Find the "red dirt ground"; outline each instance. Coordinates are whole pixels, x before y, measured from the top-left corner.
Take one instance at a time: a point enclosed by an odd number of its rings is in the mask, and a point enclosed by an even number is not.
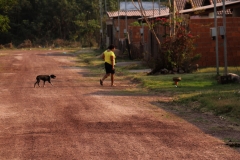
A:
[[[209,159],[227,160],[240,159],[240,153],[224,144],[224,142],[206,133],[194,125],[152,104],[152,102],[159,100],[163,101],[167,101],[171,98],[163,95],[125,95],[120,91],[128,87],[135,87],[124,81],[120,82],[116,77],[118,87],[110,87],[110,82],[106,81],[104,86],[99,85],[98,78],[89,76],[87,71],[80,68],[74,67],[76,58],[58,51],[24,50],[16,50],[10,51],[2,50],[0,54],[0,157],[1,160],[24,160],[29,159],[36,160],[40,159],[49,160],[82,160],[97,159],[101,160],[114,159],[136,159],[140,160],[179,159],[191,159],[204,160]],[[35,77],[40,74],[54,74],[58,77],[52,81],[54,87],[47,83],[44,87],[40,87],[33,88]]]

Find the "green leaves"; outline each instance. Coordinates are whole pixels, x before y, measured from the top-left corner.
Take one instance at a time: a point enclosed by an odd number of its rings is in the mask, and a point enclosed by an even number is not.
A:
[[[55,39],[62,39],[68,41],[81,41],[83,44],[86,40],[85,38],[91,36],[91,40],[95,39],[95,41],[99,39],[100,35],[99,28],[100,30],[100,16],[99,12],[100,8],[99,4],[99,0],[32,0],[0,0],[0,34],[9,31],[8,38],[0,40],[0,44],[9,43],[9,39],[14,42],[24,41],[25,39],[29,39],[33,42],[36,40],[47,42],[51,42]],[[106,6],[107,10],[116,10],[118,5],[116,0],[108,0]],[[105,6],[105,2],[106,1],[102,0],[102,8],[104,13]]]
[[[9,32],[7,31],[11,28],[9,24],[10,22],[10,20],[7,14],[8,14],[8,13],[12,8],[13,6],[17,4],[17,0],[0,0],[0,33],[3,32]]]
[[[164,41],[163,39],[163,41],[161,50],[165,57],[165,62],[163,62],[167,65],[165,67],[169,69],[177,68],[177,70],[181,69],[185,72],[190,72],[189,66],[194,65],[193,63],[200,58],[200,55],[194,53],[195,48],[194,43],[195,39],[196,40],[197,36],[193,36],[187,29],[186,25],[182,25],[186,23],[183,18],[177,16],[176,21],[176,28],[175,35],[173,36],[166,36]],[[157,18],[157,23],[162,25],[163,26],[170,26],[168,20],[163,18]]]
[[[9,22],[9,18],[6,16],[0,15],[0,32],[6,32],[10,29]]]

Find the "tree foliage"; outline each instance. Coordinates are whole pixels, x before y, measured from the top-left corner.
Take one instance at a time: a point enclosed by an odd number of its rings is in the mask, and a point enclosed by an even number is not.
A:
[[[154,28],[164,27],[165,29],[169,31],[164,34],[160,35],[163,37],[159,46],[159,50],[158,54],[153,57],[153,61],[152,70],[150,74],[153,74],[160,71],[164,69],[175,72],[183,72],[188,73],[193,71],[196,64],[193,64],[202,56],[199,54],[194,53],[195,49],[195,45],[194,44],[198,36],[193,36],[189,30],[188,29],[188,20],[183,16],[179,14],[176,14],[174,21],[175,24],[174,35],[170,35],[171,29],[171,21],[170,19],[162,18],[157,18],[155,19],[153,24]],[[154,37],[157,38],[159,37]]]
[[[100,16],[99,12],[100,8],[99,0],[30,0],[0,0],[0,44],[3,44],[11,42],[18,44],[27,39],[31,40],[33,43],[40,44],[52,43],[55,39],[61,39],[67,41],[79,41],[82,45],[86,45],[90,43],[95,43],[92,41],[99,39],[100,21]],[[117,5],[117,1],[113,0],[106,0],[107,4],[109,8],[114,9]],[[105,8],[105,1],[101,0],[102,4],[102,8]]]
[[[195,47],[194,42],[197,37],[190,34],[187,28],[187,18],[182,15],[175,12],[174,5],[172,5],[175,1],[169,0],[168,6],[170,9],[171,14],[167,19],[163,18],[149,19],[146,15],[145,11],[142,5],[142,1],[140,0],[136,2],[132,0],[132,2],[137,9],[135,2],[140,6],[139,11],[143,17],[150,31],[154,37],[158,45],[158,53],[153,56],[149,63],[152,70],[149,74],[154,74],[164,69],[179,72],[181,70],[185,72],[191,72],[191,67],[192,63],[200,58],[200,55],[194,53]],[[155,32],[161,27],[164,27],[167,31],[165,34],[161,33],[163,35],[159,35]],[[163,36],[165,38],[159,38]]]
[[[16,0],[0,0],[0,32],[7,32],[10,28],[9,24],[10,22],[10,21],[7,15],[9,11],[9,9],[10,11],[15,4],[16,4]]]

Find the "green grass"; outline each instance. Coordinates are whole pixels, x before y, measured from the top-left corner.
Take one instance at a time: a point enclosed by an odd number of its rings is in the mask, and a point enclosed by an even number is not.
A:
[[[129,79],[139,84],[138,87],[139,87],[138,94],[142,93],[143,95],[146,94],[146,89],[149,93],[154,92],[165,93],[173,96],[174,101],[170,103],[172,103],[184,106],[190,109],[196,110],[202,112],[211,112],[216,115],[228,117],[230,119],[235,121],[240,122],[240,84],[236,83],[226,84],[219,84],[216,79],[216,68],[201,68],[198,72],[189,74],[172,74],[148,75],[145,73],[129,73],[128,70],[131,69],[142,69],[147,66],[137,65],[136,64],[123,67],[118,67],[117,70],[122,75],[117,77],[119,79]],[[95,57],[103,52],[97,50],[92,53],[82,53],[78,55],[79,62],[79,66],[87,67],[94,73],[99,77],[99,72],[102,72],[103,68],[103,60]],[[228,72],[239,74],[237,67],[228,67]],[[176,88],[172,79],[174,77],[181,77],[181,80]],[[219,68],[220,73],[224,73],[224,67]],[[132,92],[130,91],[126,90],[126,92]],[[136,93],[136,89],[134,92]]]
[[[240,121],[240,84],[236,83],[226,84],[221,84],[217,83],[216,77],[214,73],[194,73],[192,74],[166,75],[150,76],[144,76],[138,77],[140,81],[144,88],[148,88],[150,91],[165,92],[170,92],[174,97],[174,102],[171,103],[176,103],[192,109],[197,110],[201,112],[211,112],[216,115],[220,116],[226,116],[235,121]],[[183,79],[179,83],[178,88],[173,85],[172,76],[179,76]]]

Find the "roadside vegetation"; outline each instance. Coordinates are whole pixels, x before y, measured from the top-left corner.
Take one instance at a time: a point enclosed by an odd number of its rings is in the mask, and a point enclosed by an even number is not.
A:
[[[137,90],[138,94],[146,94],[146,90],[149,93],[158,93],[165,94],[169,95],[173,97],[173,101],[169,102],[164,105],[176,105],[181,107],[186,110],[192,110],[204,113],[213,114],[222,118],[240,124],[240,83],[218,84],[216,77],[216,68],[200,68],[197,72],[184,74],[168,74],[148,75],[142,72],[136,73],[128,72],[132,70],[148,68],[143,64],[139,63],[137,64],[132,64],[128,66],[122,66],[124,67],[117,66],[116,79],[128,79],[137,84]],[[99,55],[103,52],[99,50],[95,50],[94,52],[83,52],[78,55],[79,62],[79,66],[90,68],[92,72],[96,79],[100,77],[104,73],[103,66],[103,62]],[[229,72],[238,74],[238,67],[228,67]],[[181,80],[176,87],[172,77],[181,77]],[[117,60],[118,62],[125,61],[129,61],[128,59],[118,58]],[[224,68],[220,68],[220,73],[224,73]],[[136,90],[132,91],[125,91],[127,92],[136,92]],[[161,103],[167,103],[165,102],[158,102]]]

